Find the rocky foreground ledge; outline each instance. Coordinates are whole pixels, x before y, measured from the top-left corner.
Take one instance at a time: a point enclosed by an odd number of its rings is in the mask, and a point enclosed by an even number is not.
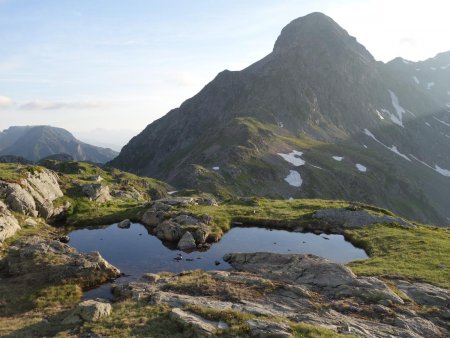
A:
[[[258,337],[292,337],[297,323],[307,323],[320,326],[341,334],[349,334],[364,337],[444,337],[448,332],[447,322],[450,318],[450,296],[447,290],[423,283],[411,283],[401,280],[394,281],[389,286],[379,278],[357,276],[344,266],[313,255],[261,253],[227,254],[224,259],[234,267],[233,271],[193,271],[176,274],[146,274],[138,281],[114,285],[114,293],[118,300],[131,299],[139,302],[171,307],[170,318],[184,327],[186,335],[209,337],[228,333],[233,334],[232,318],[241,320],[247,334]]]

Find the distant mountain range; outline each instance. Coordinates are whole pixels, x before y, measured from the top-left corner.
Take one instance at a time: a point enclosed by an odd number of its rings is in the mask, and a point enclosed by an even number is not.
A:
[[[128,143],[110,164],[122,169],[164,180],[179,188],[197,188],[224,196],[253,194],[281,198],[319,198],[363,201],[392,209],[401,214],[420,221],[442,224],[450,222],[450,52],[440,54],[432,59],[416,63],[398,58],[386,64],[375,60],[367,50],[330,18],[320,13],[313,13],[293,21],[283,29],[270,54],[242,71],[223,71],[196,95],[148,126]]]
[[[74,160],[81,161],[87,161],[97,163],[104,163],[113,159],[118,153],[110,149],[93,146],[78,140],[69,132],[64,129],[47,126],[14,126],[0,132],[0,156],[3,156],[3,160],[8,160],[7,156],[11,155],[35,162],[52,155],[63,154],[70,155]]]

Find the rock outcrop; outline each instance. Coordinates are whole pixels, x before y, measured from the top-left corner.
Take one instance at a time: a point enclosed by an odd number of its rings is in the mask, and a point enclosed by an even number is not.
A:
[[[19,183],[15,183],[0,181],[0,198],[4,199],[11,210],[25,215],[29,215],[35,217],[40,216],[46,219],[56,216],[63,211],[61,208],[55,208],[52,202],[63,195],[59,185],[57,175],[48,169],[40,168],[27,173],[25,178],[21,179]]]
[[[319,210],[313,214],[313,218],[317,219],[335,228],[347,229],[358,228],[378,223],[383,224],[395,223],[406,228],[414,228],[414,225],[402,219],[402,218],[384,215],[376,215],[368,213],[366,210],[351,210],[344,208],[330,208],[328,209],[323,209]]]
[[[204,215],[199,219],[187,213],[178,211],[176,207],[188,206],[197,204],[197,199],[189,197],[169,197],[152,202],[149,209],[144,212],[141,218],[142,223],[150,227],[152,232],[160,239],[165,241],[178,243],[178,247],[182,250],[191,250],[197,247],[201,247],[208,241],[211,230],[205,223],[212,223],[212,216]],[[205,198],[198,198],[203,201]]]
[[[429,313],[419,310],[416,303],[398,301],[385,284],[357,277],[347,269],[324,260],[312,257],[291,257],[303,255],[280,255],[276,254],[272,257],[257,254],[230,254],[227,259],[246,271],[189,271],[178,274],[151,275],[136,281],[115,285],[114,293],[119,300],[129,298],[142,302],[147,301],[151,304],[162,304],[172,308],[170,318],[186,328],[185,335],[208,336],[216,334],[220,330],[225,332],[230,329],[228,325],[204,317],[204,313],[214,313],[215,318],[222,318],[226,322],[229,317],[244,318],[241,324],[247,326],[249,335],[257,337],[290,337],[293,333],[293,325],[297,323],[305,323],[330,329],[336,332],[370,338],[392,337],[429,338],[444,337],[447,332],[446,313]],[[364,285],[364,290],[358,290],[340,299],[339,290],[342,285],[352,288],[361,287],[360,283]],[[379,301],[387,298],[394,300],[381,305]],[[367,292],[373,296],[361,296],[361,291]],[[203,309],[200,313],[194,309]]]
[[[326,259],[313,255],[291,254],[259,253],[238,253],[225,255],[224,259],[236,269],[242,271],[257,273],[266,278],[273,279],[295,285],[305,285],[314,290],[323,293],[332,298],[341,298],[354,297],[379,303],[389,302],[402,304],[403,300],[388,288],[386,284],[377,278],[371,277],[358,277],[348,268],[340,264],[331,262]]]
[[[20,276],[31,274],[50,282],[67,282],[71,281],[91,286],[95,285],[120,276],[120,271],[115,267],[108,263],[98,252],[86,253],[80,253],[68,245],[56,240],[48,240],[37,237],[33,237],[20,240],[8,248],[7,254],[3,261],[3,265],[6,271],[9,276]]]
[[[11,213],[7,208],[5,204],[0,200],[0,247],[4,240],[14,235],[20,228],[20,226],[17,220]]]

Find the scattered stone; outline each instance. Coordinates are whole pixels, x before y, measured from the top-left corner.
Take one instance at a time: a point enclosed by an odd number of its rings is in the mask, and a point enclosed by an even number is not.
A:
[[[177,246],[179,250],[191,250],[196,249],[196,245],[195,240],[192,234],[188,231],[184,233]]]
[[[112,307],[110,303],[103,302],[94,300],[86,300],[79,304],[75,310],[66,318],[63,320],[63,324],[72,324],[79,323],[83,321],[94,322],[99,320],[110,315],[112,311]]]
[[[119,222],[117,226],[122,229],[126,229],[130,228],[131,225],[131,221],[128,219],[127,219],[123,220],[124,221]]]

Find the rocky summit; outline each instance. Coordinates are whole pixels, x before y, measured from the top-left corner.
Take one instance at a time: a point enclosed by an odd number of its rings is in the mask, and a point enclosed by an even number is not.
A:
[[[137,174],[160,178],[179,188],[195,188],[225,197],[233,195],[255,195],[279,198],[319,198],[357,200],[389,208],[404,216],[428,223],[447,224],[449,215],[447,202],[450,195],[449,137],[450,133],[448,52],[429,60],[416,63],[398,59],[386,64],[376,61],[366,48],[330,18],[320,13],[313,13],[290,22],[282,31],[269,55],[241,71],[223,71],[196,95],[149,126],[126,145],[111,165]]]

